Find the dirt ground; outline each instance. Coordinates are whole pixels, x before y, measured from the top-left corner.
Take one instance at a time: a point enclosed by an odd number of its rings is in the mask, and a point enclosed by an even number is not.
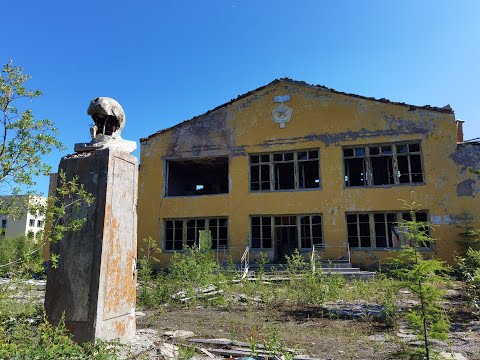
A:
[[[240,303],[224,307],[214,306],[168,307],[157,310],[142,310],[147,315],[137,318],[138,329],[148,328],[157,330],[159,335],[169,330],[184,330],[191,331],[199,338],[220,338],[248,342],[263,343],[271,338],[276,331],[287,347],[298,349],[298,353],[321,359],[402,359],[407,342],[414,346],[419,343],[408,329],[405,322],[400,322],[400,328],[394,331],[387,329],[380,319],[370,316],[352,319],[329,317],[325,315],[324,309],[319,307],[270,307],[263,304],[250,304]],[[461,354],[467,359],[480,360],[480,322],[464,306],[464,302],[457,291],[452,291],[444,305],[452,320],[450,337],[447,341],[433,341],[434,350]]]
[[[146,327],[155,328],[161,333],[168,330],[176,330],[180,329],[193,331],[197,337],[206,338],[226,338],[249,342],[253,339],[258,342],[268,341],[268,334],[276,330],[287,346],[299,349],[300,353],[324,359],[384,359],[386,353],[393,352],[399,346],[369,340],[368,335],[379,333],[385,330],[377,323],[368,321],[338,320],[325,319],[317,315],[314,309],[305,310],[292,308],[284,309],[274,309],[258,308],[254,309],[238,308],[225,310],[210,308],[197,307],[192,309],[180,309],[157,314],[148,311],[146,316],[139,319],[138,328]]]

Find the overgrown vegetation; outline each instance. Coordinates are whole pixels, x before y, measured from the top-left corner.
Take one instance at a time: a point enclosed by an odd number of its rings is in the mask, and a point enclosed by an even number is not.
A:
[[[480,229],[472,225],[470,221],[471,216],[465,213],[464,217],[463,226],[460,233],[461,238],[460,242],[461,248],[461,252],[456,258],[462,279],[465,281],[466,291],[469,301],[474,310],[472,311],[480,320]],[[476,176],[480,178],[480,171],[469,167],[469,171]]]
[[[57,139],[57,130],[51,120],[45,119],[38,120],[34,118],[32,110],[26,107],[28,103],[42,95],[41,91],[28,89],[25,85],[31,76],[24,73],[22,68],[15,66],[12,61],[4,65],[0,75],[0,183],[4,192],[7,188],[9,194],[17,194],[21,190],[35,185],[35,176],[46,175],[50,172],[50,168],[44,161],[44,156],[54,149],[63,149],[62,145]],[[0,213],[11,215],[15,210],[10,204],[4,203],[0,205]]]
[[[31,110],[25,107],[24,101],[40,97],[41,91],[28,89],[25,85],[30,76],[24,73],[22,68],[15,66],[10,62],[4,66],[0,76],[0,176],[0,184],[3,191],[8,190],[10,194],[17,195],[21,190],[29,196],[21,197],[8,197],[0,199],[0,214],[7,215],[11,218],[25,216],[25,212],[45,215],[45,232],[38,232],[34,237],[2,238],[0,242],[0,275],[8,278],[0,283],[0,358],[39,359],[69,358],[76,359],[112,359],[118,352],[118,344],[99,342],[81,345],[75,344],[62,323],[57,326],[50,325],[43,316],[43,307],[35,296],[32,283],[26,279],[44,276],[43,269],[42,249],[48,241],[53,242],[59,241],[67,231],[78,231],[84,224],[87,219],[77,219],[67,222],[62,218],[67,211],[76,211],[83,206],[89,206],[93,201],[93,197],[78,182],[78,178],[67,179],[63,173],[59,174],[60,182],[56,196],[48,199],[48,203],[36,202],[30,203],[29,198],[34,194],[28,190],[35,184],[35,176],[46,175],[50,172],[50,168],[42,158],[53,149],[64,149],[56,137],[57,133],[52,121],[46,119],[40,120],[35,119]],[[54,267],[58,257],[53,254],[51,259]]]
[[[431,230],[430,223],[404,220],[400,225],[400,231],[406,243],[396,258],[392,258],[390,263],[396,266],[394,273],[417,299],[419,303],[411,308],[406,315],[406,319],[424,343],[423,351],[420,356],[430,360],[431,356],[430,342],[432,338],[446,341],[449,329],[449,318],[441,305],[442,296],[444,292],[439,286],[449,280],[448,274],[451,270],[442,261],[424,256],[420,249],[427,249],[433,246],[433,240],[429,234]],[[412,220],[414,218],[414,213],[418,205],[414,202],[408,205]]]
[[[70,335],[62,323],[57,326],[52,326],[45,318],[41,319],[38,324],[32,324],[32,319],[17,319],[11,325],[4,322],[0,324],[0,358],[5,359],[81,359],[104,360],[117,358],[120,350],[120,345],[116,342],[104,342],[99,340],[94,343],[90,343],[78,344],[72,341]]]

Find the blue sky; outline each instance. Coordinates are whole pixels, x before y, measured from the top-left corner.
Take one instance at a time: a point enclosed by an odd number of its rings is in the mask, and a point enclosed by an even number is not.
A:
[[[135,140],[204,112],[231,99],[280,77],[288,77],[314,84],[321,84],[342,91],[419,105],[452,106],[458,119],[465,120],[465,139],[480,137],[480,1],[282,1],[255,0],[169,1],[58,1],[4,1],[1,6],[1,25],[0,58],[3,64],[11,59],[33,76],[29,87],[43,90],[44,95],[31,105],[37,118],[49,118],[55,121],[60,131],[60,139],[72,153],[74,143],[89,140],[90,119],[85,113],[90,100],[99,96],[113,97],[124,107],[127,117],[127,125],[122,137]],[[55,169],[62,154],[56,152],[46,159]],[[47,191],[47,179],[38,179],[38,191]]]

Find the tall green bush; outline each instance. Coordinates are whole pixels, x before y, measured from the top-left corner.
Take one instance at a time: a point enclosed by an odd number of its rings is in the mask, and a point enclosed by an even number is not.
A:
[[[446,340],[449,329],[449,318],[442,307],[441,302],[444,291],[440,289],[439,285],[449,280],[448,274],[450,270],[442,261],[434,259],[426,259],[420,250],[432,246],[433,240],[429,235],[431,228],[428,222],[406,221],[400,222],[400,230],[405,243],[397,258],[390,260],[396,269],[394,273],[401,279],[403,283],[417,299],[419,303],[407,313],[406,317],[410,325],[424,343],[423,351],[426,358],[430,359],[430,338]],[[409,204],[410,218],[415,219],[414,214],[417,203]]]

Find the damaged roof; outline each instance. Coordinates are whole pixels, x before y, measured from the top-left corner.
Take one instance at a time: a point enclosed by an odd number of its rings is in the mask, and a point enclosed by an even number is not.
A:
[[[450,114],[455,114],[449,104],[443,107],[438,107],[427,105],[421,106],[413,105],[402,102],[395,102],[385,98],[378,99],[373,97],[369,97],[340,91],[321,85],[308,84],[307,82],[295,80],[288,78],[279,78],[281,79],[276,79],[265,85],[257,88],[239,96],[206,112],[205,113],[179,123],[173,126],[160,130],[153,134],[152,134],[145,138],[140,139],[141,144],[151,138],[195,120],[200,117],[204,116],[221,108],[229,105],[254,93],[262,90],[272,85],[274,85],[280,82],[285,82],[301,86],[313,87],[337,94],[384,103],[402,106],[409,107],[409,110],[423,109],[426,110]]]

